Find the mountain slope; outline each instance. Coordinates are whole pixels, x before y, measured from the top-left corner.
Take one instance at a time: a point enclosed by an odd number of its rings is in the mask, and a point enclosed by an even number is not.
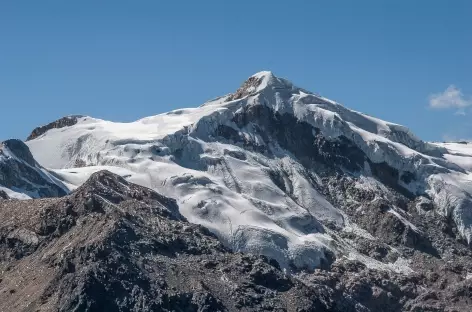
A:
[[[48,171],[39,165],[33,157],[28,148],[22,141],[16,140],[8,140],[0,144],[0,191],[9,197],[14,198],[22,199],[44,197],[54,197],[66,195],[68,189]]]

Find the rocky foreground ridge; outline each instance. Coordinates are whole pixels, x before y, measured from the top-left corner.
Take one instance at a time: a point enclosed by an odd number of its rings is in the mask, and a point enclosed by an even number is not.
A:
[[[146,188],[129,183],[122,178],[107,171],[101,171],[92,175],[88,181],[73,193],[62,198],[37,199],[25,201],[4,199],[0,201],[0,311],[402,311],[466,311],[471,305],[472,280],[463,276],[472,263],[450,262],[425,254],[415,255],[425,271],[408,275],[371,270],[359,262],[339,258],[328,267],[291,276],[280,269],[277,263],[266,258],[230,252],[206,228],[188,223],[179,212],[175,201]],[[470,250],[457,246],[463,260],[470,259]]]
[[[71,195],[58,199],[41,199],[25,201],[13,200],[1,200],[0,208],[0,311],[224,311],[278,309],[317,311],[324,309],[322,302],[311,288],[282,272],[263,258],[231,253],[207,230],[201,226],[189,224],[179,212],[175,200],[162,196],[149,189],[129,183],[120,177],[105,170],[92,175],[88,181]]]

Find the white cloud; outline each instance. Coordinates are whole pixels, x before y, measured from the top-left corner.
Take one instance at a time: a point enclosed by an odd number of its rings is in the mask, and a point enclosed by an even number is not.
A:
[[[431,108],[440,109],[454,108],[459,110],[459,114],[465,114],[464,109],[467,107],[472,105],[472,98],[468,98],[464,95],[460,89],[453,85],[450,85],[444,92],[430,95],[429,100],[429,105]]]

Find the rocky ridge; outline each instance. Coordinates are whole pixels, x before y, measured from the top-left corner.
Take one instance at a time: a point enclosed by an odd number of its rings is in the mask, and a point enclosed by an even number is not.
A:
[[[188,223],[179,212],[175,201],[160,195],[149,189],[131,184],[120,177],[104,171],[92,175],[88,181],[71,195],[58,199],[44,199],[0,202],[0,307],[0,311],[257,311],[278,309],[294,311],[327,311],[313,289],[277,269],[264,258],[231,253],[206,228]]]
[[[37,138],[48,131],[52,129],[59,129],[64,127],[71,126],[75,125],[78,121],[79,118],[84,117],[80,115],[73,115],[71,116],[67,116],[42,126],[35,128],[27,138],[26,141],[32,140]]]

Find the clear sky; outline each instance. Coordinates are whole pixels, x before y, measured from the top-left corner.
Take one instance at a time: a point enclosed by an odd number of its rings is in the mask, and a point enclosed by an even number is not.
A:
[[[208,99],[234,91],[247,77],[260,70],[271,70],[278,76],[287,78],[299,86],[337,101],[351,108],[390,121],[406,125],[424,140],[472,139],[472,0],[450,0],[295,1],[244,1],[194,1],[123,1],[117,0],[43,1],[1,0],[0,8],[0,140],[8,138],[25,138],[34,127],[70,114],[82,114],[115,121],[130,121],[178,108],[198,106]]]

